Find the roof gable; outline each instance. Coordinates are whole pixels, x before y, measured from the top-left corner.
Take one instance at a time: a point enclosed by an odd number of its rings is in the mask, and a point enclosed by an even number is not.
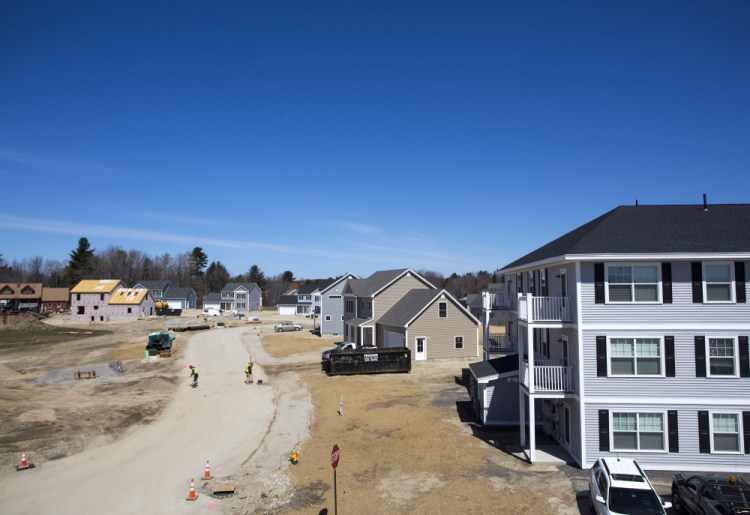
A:
[[[408,326],[435,302],[444,299],[452,303],[461,312],[475,324],[479,324],[479,321],[456,300],[447,290],[417,289],[413,289],[408,292],[377,320],[379,324],[401,327]]]
[[[147,280],[138,282],[132,287],[136,288],[139,287],[146,288],[150,290],[164,290],[172,287],[171,282],[166,280]]]
[[[375,272],[366,279],[353,279],[347,282],[347,289],[359,297],[372,297],[376,295],[405,275],[411,275],[434,291],[437,288],[420,275],[409,268],[404,269],[388,270]]]
[[[250,292],[256,288],[260,289],[256,283],[241,282],[243,283],[228,283],[222,288],[221,292],[233,292],[242,289],[247,290],[245,291]]]
[[[110,293],[117,288],[122,286],[122,281],[117,279],[106,279],[102,280],[81,280],[75,287],[71,289],[71,293]]]
[[[195,295],[194,289],[187,287],[170,287],[167,291],[163,296],[163,299],[167,300],[174,299],[186,299],[190,297]]]
[[[509,269],[567,255],[693,253],[701,254],[750,252],[750,204],[721,204],[709,205],[705,210],[702,205],[652,205],[620,206],[533,251],[505,266],[502,270]]]

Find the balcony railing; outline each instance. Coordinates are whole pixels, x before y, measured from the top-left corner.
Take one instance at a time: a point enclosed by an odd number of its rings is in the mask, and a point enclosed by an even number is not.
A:
[[[527,294],[518,296],[518,315],[519,319],[529,322],[570,322],[571,318],[570,307],[571,303],[569,297],[538,297]]]
[[[484,310],[514,310],[517,294],[497,293],[491,293],[485,292],[484,305]]]
[[[531,393],[540,392],[573,392],[573,367],[569,366],[546,364],[536,364],[530,368],[527,361],[522,361],[521,365],[520,378]],[[530,375],[530,370],[533,370],[534,384],[530,385],[529,379]],[[540,361],[536,363],[554,363],[550,361]]]
[[[488,342],[486,348],[487,352],[512,352],[514,349],[514,345],[510,337],[506,334],[490,334],[488,338]]]

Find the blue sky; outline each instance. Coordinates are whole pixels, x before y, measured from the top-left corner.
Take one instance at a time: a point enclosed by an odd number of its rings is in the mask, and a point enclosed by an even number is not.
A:
[[[154,255],[183,253],[198,245],[235,275],[257,263],[268,276],[291,270],[298,278],[323,277],[404,267],[450,273],[495,269],[620,204],[700,204],[704,192],[713,203],[747,203],[750,183],[750,1],[617,1],[269,1],[232,2],[84,2],[68,1],[0,2],[0,252],[6,260],[41,257],[64,260],[83,235],[99,250],[112,244]]]

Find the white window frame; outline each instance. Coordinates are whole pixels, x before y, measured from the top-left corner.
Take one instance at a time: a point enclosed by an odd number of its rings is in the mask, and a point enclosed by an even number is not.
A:
[[[464,338],[461,334],[461,336],[454,336],[454,349],[458,350],[459,349],[463,349],[464,347]],[[460,338],[461,345],[459,348],[458,344],[459,343],[458,341]]]
[[[664,338],[657,336],[616,336],[607,336],[607,357],[608,377],[623,377],[634,378],[636,377],[651,378],[665,377],[665,351]],[[633,358],[635,366],[635,373],[631,374],[616,374],[612,372],[612,359],[615,357],[612,351],[612,339],[626,339],[634,341],[640,339],[659,339],[659,354],[660,370],[659,374],[639,374],[637,370],[638,357],[637,353]],[[634,346],[637,350],[637,345]]]
[[[605,263],[605,302],[608,304],[659,304],[663,303],[662,292],[662,280],[660,263],[652,262],[613,262],[609,263]],[[642,267],[651,266],[656,269],[656,283],[641,283],[644,284],[655,284],[656,290],[656,301],[635,301],[635,289],[634,285],[639,283],[631,282],[631,301],[616,301],[610,300],[610,285],[609,278],[610,268],[615,266],[624,267],[631,267],[631,277],[632,275],[632,267]],[[624,283],[612,283],[615,284],[626,284]]]
[[[610,422],[609,436],[611,444],[611,450],[614,452],[653,453],[668,453],[668,439],[669,433],[667,411],[657,410],[640,410],[612,409],[609,414]],[[662,449],[640,449],[640,437],[641,431],[638,427],[640,423],[640,414],[649,415],[661,415],[662,419]],[[624,432],[622,431],[616,431],[614,427],[614,414],[636,414],[636,421],[637,449],[619,449],[615,447],[615,432]]]
[[[742,424],[742,413],[738,411],[715,410],[717,411],[709,411],[709,426],[710,444],[711,454],[744,454],[743,445],[744,447],[744,434]],[[714,415],[731,415],[737,417],[737,426],[738,430],[737,434],[738,446],[738,450],[734,451],[715,450],[714,441]]]
[[[735,274],[734,265],[732,262],[724,261],[718,261],[714,262],[710,261],[702,263],[702,284],[703,302],[713,304],[715,303],[720,304],[728,304],[736,302],[735,295]],[[706,270],[706,266],[715,266],[718,265],[726,265],[729,269],[729,300],[708,300],[708,284],[725,284],[727,283],[709,282],[706,279],[707,275]]]
[[[715,335],[706,335],[705,340],[706,372],[706,377],[721,378],[735,378],[739,377],[739,352],[738,337],[730,336],[723,335],[719,336]],[[730,375],[726,374],[711,374],[711,366],[710,343],[712,339],[733,340],[733,374]]]
[[[438,318],[448,318],[448,302],[446,301],[439,301],[438,304]],[[444,310],[440,307],[444,305]],[[444,312],[444,315],[441,315],[442,312]]]

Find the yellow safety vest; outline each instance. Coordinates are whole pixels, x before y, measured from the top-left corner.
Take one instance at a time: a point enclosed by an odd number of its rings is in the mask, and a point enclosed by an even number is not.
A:
[[[249,363],[247,364],[246,365],[246,373],[250,373],[251,369],[252,369],[252,365]]]
[[[193,367],[192,369],[192,373],[197,376],[198,375],[198,371],[197,367]]]

